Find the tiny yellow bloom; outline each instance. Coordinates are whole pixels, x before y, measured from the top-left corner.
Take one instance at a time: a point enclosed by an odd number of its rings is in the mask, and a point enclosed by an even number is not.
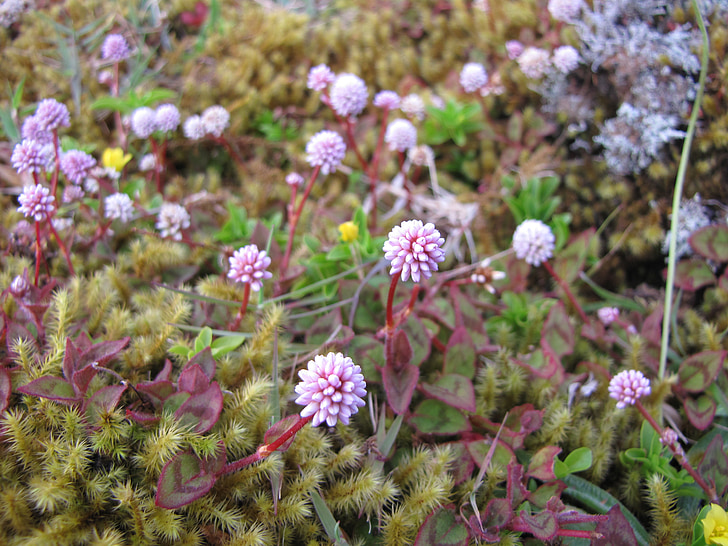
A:
[[[113,169],[120,173],[126,164],[131,160],[132,156],[131,154],[124,154],[123,149],[116,147],[118,148],[109,148],[105,149],[102,155],[102,163],[104,167]]]
[[[343,242],[348,243],[355,241],[358,238],[359,230],[357,225],[351,221],[347,221],[339,225],[338,228],[341,234],[341,238]]]
[[[728,546],[728,516],[723,508],[716,504],[711,504],[711,508],[702,521],[706,544],[717,544],[723,546]]]

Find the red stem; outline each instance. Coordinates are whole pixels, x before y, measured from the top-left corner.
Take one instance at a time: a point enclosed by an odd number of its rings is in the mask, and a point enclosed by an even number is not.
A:
[[[114,113],[115,124],[118,132],[118,138],[119,144],[122,150],[126,151],[126,135],[123,124],[120,111],[116,110]],[[117,97],[119,96],[119,64],[117,61],[114,65],[114,74],[112,84],[110,91],[112,96]]]
[[[230,328],[230,330],[235,331],[239,328],[241,322],[246,312],[249,301],[251,290],[251,284],[249,283],[245,283],[244,292],[242,303],[234,322]]]
[[[386,316],[385,339],[385,363],[387,367],[392,367],[394,364],[394,349],[393,342],[395,327],[393,313],[393,299],[397,284],[400,278],[400,274],[393,274],[391,280],[387,301]]]
[[[54,142],[54,148],[55,156],[54,163],[55,165],[51,183],[51,195],[57,200],[56,194],[59,176],[60,168],[60,147],[58,133],[56,128],[52,131]]]
[[[71,276],[75,276],[75,272],[74,270],[69,252],[61,237],[60,237],[52,223],[51,218],[48,218],[48,223],[50,230],[54,236],[67,262]]]
[[[314,183],[319,173],[321,166],[319,165],[314,168],[299,205],[290,219],[289,228],[289,235],[284,255],[281,263],[280,272],[281,278],[284,278],[289,263],[295,231],[304,205],[312,189]]]
[[[542,263],[551,276],[554,278],[564,291],[567,297],[584,322],[588,324],[590,322],[588,317],[570,289],[567,284],[555,271],[548,261],[541,262]]]
[[[376,188],[378,180],[378,166],[386,130],[386,125],[389,111],[386,107],[383,111],[382,122],[369,174],[370,184],[370,191],[372,202],[372,214],[370,218],[370,228],[372,228],[376,225],[377,217],[376,194]]]
[[[35,223],[36,245],[36,257],[35,272],[34,283],[36,287],[38,287],[40,264],[42,257],[40,242],[40,222],[36,220]]]
[[[153,153],[156,161],[154,172],[156,188],[158,193],[163,194],[162,180],[160,166],[161,168],[160,161],[162,160],[160,148],[154,137],[149,138],[151,144]]]

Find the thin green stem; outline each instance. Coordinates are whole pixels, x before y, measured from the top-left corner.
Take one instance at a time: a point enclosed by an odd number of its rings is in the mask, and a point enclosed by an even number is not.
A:
[[[691,1],[702,36],[701,68],[698,89],[693,106],[685,139],[683,145],[675,186],[673,198],[668,258],[668,265],[665,296],[660,356],[658,376],[661,381],[664,377],[667,362],[675,272],[676,264],[677,230],[679,218],[679,212],[690,151],[704,92],[709,56],[709,41],[703,18],[696,0]]]

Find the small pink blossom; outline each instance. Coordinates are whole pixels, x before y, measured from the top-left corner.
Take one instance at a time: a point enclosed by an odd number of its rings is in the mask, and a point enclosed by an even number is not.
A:
[[[619,309],[615,307],[602,307],[597,311],[597,315],[600,321],[606,326],[610,325],[613,322],[618,319],[619,315]]]
[[[265,269],[270,266],[271,260],[267,255],[266,251],[258,249],[257,245],[253,244],[242,247],[235,251],[229,259],[230,269],[227,275],[232,280],[242,283],[249,283],[252,290],[258,292],[262,287],[262,280],[272,278],[272,274]]]
[[[338,115],[346,118],[356,116],[361,113],[366,105],[368,98],[368,91],[365,82],[360,78],[353,74],[346,73],[338,75],[332,85],[330,91],[331,106]]]
[[[308,142],[306,146],[307,161],[313,167],[320,166],[321,172],[325,175],[336,171],[344,158],[346,153],[346,144],[340,135],[333,131],[324,130],[314,135]]]
[[[464,65],[460,73],[460,83],[466,93],[472,93],[477,91],[487,83],[488,79],[487,73],[483,65],[479,63],[471,62]]]
[[[383,246],[385,258],[391,262],[390,276],[400,274],[402,281],[407,281],[411,275],[413,282],[419,282],[421,277],[430,278],[433,272],[438,270],[438,262],[444,261],[445,254],[441,247],[444,241],[439,232],[432,223],[423,224],[420,220],[408,220],[393,228]]]
[[[70,114],[68,109],[65,104],[59,102],[54,99],[44,99],[39,103],[34,115],[38,120],[42,128],[48,131],[52,131],[62,127],[70,127]]]
[[[120,62],[126,59],[130,56],[131,52],[126,40],[121,34],[110,34],[106,36],[101,47],[101,55],[102,59],[114,62]]]
[[[610,397],[617,400],[617,408],[622,409],[629,405],[634,405],[637,400],[642,397],[651,393],[650,381],[639,371],[635,370],[626,370],[613,377],[609,384],[608,390]]]
[[[555,246],[555,237],[550,227],[539,220],[529,219],[522,222],[516,229],[513,236],[512,246],[518,259],[522,259],[534,266],[538,266],[543,262],[552,257]]]
[[[315,91],[323,91],[335,80],[336,76],[326,64],[320,64],[310,69],[308,74],[307,87]]]
[[[24,187],[22,192],[19,197],[20,206],[17,210],[22,213],[25,217],[30,218],[37,222],[43,221],[52,215],[55,209],[54,203],[55,199],[50,193],[49,188],[39,185],[28,185]]]
[[[373,103],[375,107],[381,108],[389,110],[393,110],[399,108],[400,104],[400,97],[396,92],[388,90],[384,90],[376,94],[373,100]]]
[[[325,421],[328,426],[335,426],[338,420],[345,425],[349,424],[350,416],[357,413],[359,408],[365,405],[363,398],[366,394],[366,383],[362,374],[360,366],[354,364],[350,357],[346,357],[341,353],[330,352],[326,355],[318,355],[308,363],[307,369],[299,371],[300,382],[295,388],[295,392],[299,395],[295,402],[305,406],[300,413],[302,419],[313,415],[312,426],[317,426]]]
[[[517,59],[521,71],[528,77],[534,79],[541,78],[546,72],[551,65],[550,57],[548,51],[540,48],[529,46],[523,52]]]
[[[225,129],[229,126],[230,116],[229,112],[222,106],[218,105],[213,105],[204,110],[201,116],[201,124],[206,134],[210,134],[217,138],[221,137]]]
[[[303,176],[297,172],[291,172],[285,177],[285,181],[289,186],[298,188],[302,186],[304,182]]]
[[[415,127],[409,120],[403,119],[396,119],[388,124],[385,135],[384,140],[388,145],[389,149],[393,151],[404,152],[414,147],[417,142],[417,131]]]
[[[519,57],[523,53],[524,49],[524,45],[520,41],[516,40],[508,40],[505,45],[506,51],[509,59],[513,60]]]

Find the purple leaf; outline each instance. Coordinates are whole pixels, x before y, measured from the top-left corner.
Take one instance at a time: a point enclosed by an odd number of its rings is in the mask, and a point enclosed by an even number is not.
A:
[[[166,359],[163,369],[159,372],[155,378],[156,381],[170,381],[171,374],[172,370],[172,364],[170,360]]]
[[[63,379],[52,376],[43,376],[27,384],[17,388],[17,391],[21,393],[63,402],[80,402],[72,385]]]
[[[676,264],[674,284],[685,291],[693,292],[705,286],[715,284],[716,280],[714,273],[704,260],[692,259],[694,260],[684,260]],[[667,278],[667,271],[663,270],[663,278]]]
[[[470,430],[470,424],[466,417],[458,410],[437,400],[430,399],[422,402],[415,408],[409,421],[412,426],[422,433],[427,434],[432,434],[451,435],[465,432]]]
[[[201,434],[210,430],[218,420],[223,406],[223,396],[220,388],[217,382],[213,382],[204,392],[190,396],[179,408],[175,413],[175,415],[182,425],[191,424],[196,432]]]
[[[402,326],[400,331],[405,332],[413,352],[411,363],[418,366],[430,356],[431,346],[431,342],[430,335],[421,320],[416,315],[411,314]]]
[[[511,462],[509,463],[507,468],[506,491],[506,497],[511,507],[519,506],[527,497],[529,493],[524,484],[524,470],[523,465]]]
[[[433,384],[423,384],[421,387],[423,392],[430,396],[443,402],[455,408],[470,412],[476,412],[476,404],[473,384],[469,378],[456,374],[448,374],[441,377]]]
[[[415,546],[467,546],[470,537],[467,526],[462,522],[460,517],[454,509],[450,508],[438,508],[428,516],[419,531],[414,543]]]
[[[543,484],[534,491],[530,492],[528,495],[528,501],[535,506],[539,508],[544,508],[551,499],[557,497],[557,499],[567,487],[565,483],[559,480],[554,480]]]
[[[710,484],[711,480],[714,483],[718,497],[722,498],[728,488],[728,457],[723,447],[723,436],[717,433],[710,443],[697,470]]]
[[[406,333],[400,330],[395,333],[393,341],[393,360],[392,367],[398,371],[411,363],[412,363],[413,351]]]
[[[110,413],[118,404],[121,397],[126,390],[127,385],[112,385],[101,388],[86,401],[85,407],[85,411],[87,418],[90,423],[96,423],[100,416]]]
[[[697,398],[686,397],[683,401],[684,408],[689,421],[699,430],[704,430],[708,428],[712,422],[716,412],[717,408],[716,402],[710,396],[702,395]]]
[[[93,345],[86,351],[82,352],[80,362],[76,364],[75,368],[77,369],[82,366],[95,362],[102,366],[113,358],[126,347],[130,340],[129,336],[120,340],[110,341],[104,341]]]
[[[216,362],[212,354],[210,347],[207,347],[194,355],[189,361],[185,368],[193,365],[198,364],[210,382],[214,377],[216,369]]]
[[[529,464],[527,475],[533,478],[545,481],[556,479],[554,471],[554,462],[557,455],[561,452],[561,448],[554,446],[546,446],[537,451],[533,456]]]
[[[472,380],[475,374],[476,354],[475,348],[470,336],[466,327],[461,326],[455,329],[449,339],[447,345],[443,367],[444,373],[452,373],[459,374]]]
[[[9,373],[6,368],[0,368],[0,414],[5,411],[8,406],[10,397],[12,390],[12,385]]]
[[[88,365],[74,372],[71,378],[71,382],[73,386],[80,398],[84,396],[92,379],[98,374],[98,370],[94,368],[94,363],[89,363]]]
[[[382,375],[383,384],[387,397],[387,401],[397,415],[405,413],[408,409],[416,386],[419,378],[419,369],[417,366],[410,364],[398,370],[394,370],[387,366],[381,371]]]
[[[148,396],[155,407],[156,408],[160,407],[167,398],[176,392],[176,389],[171,381],[156,379],[154,381],[148,382],[143,382],[135,386],[137,391]]]
[[[600,521],[595,528],[595,533],[601,535],[595,544],[602,546],[636,546],[639,544],[637,540],[633,529],[621,510],[619,504],[614,504],[607,513],[608,519],[605,521]]]
[[[166,398],[162,406],[163,411],[170,413],[175,413],[182,405],[185,402],[191,397],[190,393],[182,391],[180,392],[176,392]]]
[[[551,348],[555,354],[559,358],[572,353],[574,348],[575,340],[574,330],[570,322],[569,317],[562,302],[558,301],[550,310],[544,323],[542,336]]]
[[[216,475],[223,467],[226,461],[225,447],[220,443],[220,452],[215,456],[204,460],[189,452],[179,453],[172,458],[164,467],[159,478],[155,503],[159,508],[174,509],[180,508],[201,498],[212,489],[216,481]]]
[[[80,352],[70,338],[67,338],[62,366],[63,374],[66,380],[71,381],[78,362],[80,361]]]
[[[297,413],[284,418],[272,425],[264,435],[264,443],[269,445],[275,441],[293,426],[301,418]],[[286,440],[276,451],[284,452],[289,448],[295,438],[294,434],[290,439]]]
[[[194,364],[190,365],[187,365],[181,372],[178,379],[178,389],[192,394],[204,392],[210,386],[210,381],[199,364]]]
[[[499,531],[511,522],[513,515],[513,510],[507,499],[501,498],[493,498],[487,504],[482,518],[483,526],[492,531]]]
[[[680,364],[678,372],[679,386],[687,392],[696,393],[703,392],[715,381],[723,367],[728,351],[704,351],[694,355],[686,359]]]
[[[126,413],[126,417],[140,424],[145,425],[150,425],[155,423],[159,421],[160,417],[156,415],[138,411],[132,410],[127,409]]]
[[[728,225],[713,224],[696,231],[689,237],[689,243],[696,253],[706,258],[719,262],[728,262]]]
[[[547,510],[534,514],[530,514],[524,510],[519,513],[513,523],[513,527],[520,531],[526,530],[521,528],[521,523],[526,527],[531,534],[538,539],[545,541],[550,541],[556,537],[559,527],[556,517],[553,513]]]

